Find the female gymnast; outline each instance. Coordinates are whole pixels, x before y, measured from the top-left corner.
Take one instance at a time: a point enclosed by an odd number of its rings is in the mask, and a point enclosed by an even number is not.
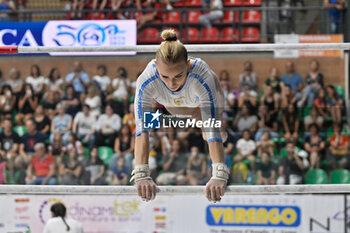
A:
[[[164,30],[161,35],[164,40],[161,44],[156,53],[156,58],[149,63],[137,80],[134,105],[135,107],[136,135],[135,142],[135,168],[132,173],[131,181],[135,182],[140,197],[146,201],[154,199],[156,194],[156,186],[150,176],[150,172],[148,164],[149,148],[149,131],[143,126],[143,116],[145,111],[152,111],[152,102],[154,100],[163,105],[172,115],[191,115],[193,119],[205,121],[215,119],[220,121],[223,108],[223,94],[218,79],[215,74],[207,64],[202,60],[198,58],[189,58],[185,47],[177,38],[174,30]],[[208,128],[202,128],[203,137],[208,143],[210,156],[213,162],[212,167],[212,176],[206,186],[206,195],[209,201],[219,201],[224,194],[228,177],[228,170],[224,160],[223,147],[223,143],[226,139],[225,133],[221,133],[219,128]]]

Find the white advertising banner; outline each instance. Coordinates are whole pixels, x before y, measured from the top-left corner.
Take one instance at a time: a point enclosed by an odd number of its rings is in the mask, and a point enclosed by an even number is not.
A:
[[[29,225],[32,233],[40,233],[50,216],[50,206],[56,202],[63,202],[66,206],[69,217],[81,222],[86,233],[194,233],[297,233],[301,232],[318,233],[328,232],[337,233],[344,232],[345,228],[344,195],[273,195],[265,196],[259,195],[227,196],[219,203],[214,204],[207,201],[205,197],[200,195],[158,196],[154,202],[143,202],[136,196],[94,196],[28,195],[24,196],[14,195],[1,195],[0,200],[0,233],[15,232],[23,232]]]

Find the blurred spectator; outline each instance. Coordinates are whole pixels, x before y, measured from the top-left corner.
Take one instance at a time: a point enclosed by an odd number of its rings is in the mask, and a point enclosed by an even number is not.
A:
[[[128,92],[130,88],[130,81],[127,75],[127,70],[123,67],[119,67],[117,71],[117,75],[112,81],[112,94],[108,95],[106,99],[106,101],[114,101],[114,100],[119,98],[123,100],[124,108],[124,112],[127,112],[128,98]]]
[[[72,13],[71,17],[73,20],[76,19],[83,19],[83,14],[82,10],[84,9],[85,5],[85,0],[72,0],[71,7]]]
[[[93,0],[92,3],[92,8],[94,11],[93,13],[96,17],[100,11],[101,13],[105,8],[107,4],[107,1],[109,0]],[[96,9],[99,8],[98,10]]]
[[[88,88],[90,84],[90,80],[88,74],[83,71],[83,67],[81,63],[82,62],[76,61],[73,64],[73,72],[70,73],[66,76],[65,83],[66,81],[65,85],[66,87],[70,85],[72,85],[77,95],[79,95],[82,93],[86,93],[86,89]]]
[[[13,95],[11,86],[7,84],[6,84],[2,86],[2,92],[0,98],[0,112],[2,116],[1,118],[3,118],[12,119],[13,112],[15,108],[16,100],[16,96]]]
[[[53,118],[51,125],[51,130],[50,141],[53,142],[54,135],[57,134],[61,135],[64,144],[65,146],[68,142],[68,137],[72,127],[72,117],[68,114],[66,114],[66,106],[61,103],[57,105],[57,110],[58,114]]]
[[[70,133],[68,137],[67,151],[68,150],[71,148],[75,148],[75,150],[78,156],[79,156],[78,159],[79,161],[83,161],[84,159],[84,148],[81,141],[77,139],[77,137],[74,133]]]
[[[43,105],[39,104],[35,110],[34,116],[34,120],[36,125],[36,130],[45,135],[49,138],[49,134],[51,125],[51,120],[46,116]]]
[[[304,127],[305,131],[309,131],[309,128],[311,124],[317,124],[318,128],[321,129],[322,129],[324,121],[324,118],[318,112],[318,110],[316,106],[312,106],[310,109],[310,114],[305,117],[304,118]]]
[[[255,171],[255,164],[256,158],[254,154],[254,152],[256,149],[256,145],[255,141],[250,138],[250,134],[249,130],[244,130],[242,134],[243,134],[241,139],[238,140],[236,145],[237,151],[238,152],[234,157],[233,161],[236,163],[242,162],[244,160],[248,160],[253,171],[254,173]]]
[[[111,83],[111,79],[110,78],[107,74],[107,69],[105,65],[98,65],[97,69],[97,73],[93,78],[93,79],[99,86],[102,92],[106,92],[108,87]]]
[[[128,183],[128,176],[130,172],[130,170],[125,163],[125,159],[123,156],[119,156],[115,161],[115,166],[113,166],[112,171],[113,172],[112,185],[127,185]]]
[[[118,132],[121,128],[121,120],[120,116],[114,113],[111,105],[107,105],[105,108],[105,114],[100,115],[100,116],[97,122],[95,130],[95,145],[98,146],[103,146],[107,145],[111,147],[115,146],[114,145],[114,141],[116,137]]]
[[[79,139],[88,144],[90,149],[91,148],[92,148],[94,144],[95,138],[94,134],[95,132],[94,124],[96,123],[96,119],[95,117],[91,115],[89,106],[85,104],[85,105],[82,106],[82,112],[78,112],[74,119],[73,124],[73,133],[75,133]]]
[[[288,108],[284,109],[282,119],[283,127],[285,132],[284,136],[285,140],[287,140],[294,139],[296,142],[298,139],[300,122],[297,110],[296,111],[295,105],[289,103]]]
[[[15,11],[16,9],[16,5],[14,1],[12,0],[0,0],[0,22],[3,22],[10,21],[10,17],[11,11]]]
[[[66,88],[66,94],[63,98],[61,102],[63,104],[66,106],[66,112],[73,117],[75,117],[76,113],[79,111],[80,101],[76,95],[76,94],[72,85],[68,85]]]
[[[17,68],[13,68],[10,70],[9,77],[9,78],[5,83],[11,86],[12,90],[12,91],[16,96],[17,97],[19,96],[23,88],[22,88],[24,83],[20,76],[21,75],[20,72]]]
[[[241,92],[240,93],[238,101],[238,108],[242,108],[243,105],[246,104],[250,105],[252,107],[256,107],[257,103],[257,96],[256,91],[250,90],[248,86],[244,86]]]
[[[181,140],[183,143],[182,145],[186,151],[190,151],[190,149],[192,146],[196,146],[200,149],[201,153],[204,153],[205,147],[205,142],[203,139],[203,131],[201,130],[202,129],[189,127],[189,128],[179,130],[178,135],[177,133],[177,138]]]
[[[105,167],[103,162],[98,156],[98,151],[96,147],[95,147],[91,149],[89,159],[85,168],[84,179],[84,184],[87,185],[102,185],[106,184],[105,177],[104,178],[105,171]]]
[[[0,155],[0,184],[7,184],[6,168],[6,162],[5,158]]]
[[[59,92],[61,96],[63,96],[63,92],[62,88],[64,84],[64,82],[62,78],[61,77],[60,70],[59,72],[58,68],[52,68],[49,73],[46,88],[49,91],[54,91]]]
[[[48,116],[51,121],[56,114],[57,114],[56,109],[58,102],[59,104],[60,98],[60,97],[58,93],[53,91],[50,91],[45,93],[42,100],[43,102],[43,106],[45,110],[45,115],[47,115]]]
[[[26,79],[26,83],[30,83],[33,88],[35,94],[41,96],[45,88],[45,86],[49,84],[49,80],[43,76],[41,74],[40,67],[36,64],[35,64],[31,66],[30,71],[30,77],[29,75]]]
[[[201,185],[206,183],[209,179],[207,176],[207,170],[206,172],[207,164],[206,160],[203,154],[201,154],[198,147],[193,146],[191,149],[191,154],[188,160],[186,170],[186,176],[189,185]]]
[[[327,88],[327,99],[326,97],[327,104],[327,108],[330,115],[331,116],[334,123],[341,123],[342,117],[342,111],[344,107],[344,100],[341,95],[338,94],[335,90],[334,86],[332,85],[328,85]]]
[[[243,132],[245,130],[249,130],[253,133],[256,131],[257,127],[258,119],[256,115],[251,114],[250,109],[250,107],[246,104],[245,103],[242,107],[241,112],[238,114],[237,115],[233,123],[233,127],[238,129],[239,132]]]
[[[307,100],[307,106],[312,106],[320,88],[323,88],[324,83],[323,82],[323,75],[319,70],[319,64],[317,60],[312,60],[310,66],[310,71],[307,75],[306,77],[304,93],[301,101],[301,105],[302,107]]]
[[[174,139],[172,143],[172,149],[170,153],[163,156],[161,164],[162,164],[162,168],[163,172],[157,177],[156,182],[161,185],[167,185],[172,184],[183,185],[187,183],[186,176],[185,178],[185,173],[187,162],[187,157],[183,150],[184,149],[181,144],[180,140],[176,139]]]
[[[266,153],[271,157],[275,156],[274,155],[275,143],[271,141],[270,140],[270,133],[267,131],[265,131],[262,135],[261,140],[257,143],[256,148],[257,146],[257,153],[260,157],[263,153]]]
[[[22,158],[25,163],[29,163],[31,160],[32,156],[34,153],[34,145],[38,143],[44,143],[46,139],[45,135],[44,135],[36,130],[35,120],[31,119],[27,119],[29,120],[26,120],[25,124],[27,131],[21,138],[21,142],[19,152],[22,157]]]
[[[21,141],[19,135],[15,132],[13,131],[12,126],[12,121],[9,119],[5,119],[3,122],[3,132],[0,133],[0,158],[7,160],[7,168],[8,166],[10,172],[11,180],[14,180],[14,177],[15,169],[21,166],[22,161],[20,157],[18,154],[19,145]]]
[[[314,102],[314,106],[316,107],[321,116],[325,119],[329,118],[328,117],[327,106],[326,92],[324,88],[321,88],[318,93],[318,95]]]
[[[125,114],[123,118],[123,124],[127,124],[129,127],[132,134],[134,135],[136,130],[135,118],[134,111],[134,105],[132,102],[129,106],[129,113]]]
[[[100,92],[97,86],[95,85],[91,85],[88,89],[88,91],[87,96],[85,100],[85,104],[89,105],[90,109],[90,114],[95,117],[96,120],[100,114],[100,110],[102,106],[102,101],[100,96]]]
[[[276,115],[272,115],[267,106],[265,105],[260,105],[258,111],[258,129],[255,136],[255,141],[260,141],[262,136],[264,132],[269,132],[272,138],[276,138],[279,136],[278,131],[278,126],[277,117]]]
[[[55,162],[54,158],[46,153],[45,143],[36,143],[34,149],[35,147],[35,154],[32,161],[31,162],[28,167],[27,172],[27,184],[44,185],[55,185],[56,183],[55,172]],[[35,172],[35,177],[34,175]]]
[[[222,70],[219,77],[221,87],[223,91],[225,100],[224,108],[224,112],[225,112],[230,116],[234,115],[233,114],[233,109],[235,106],[236,98],[233,92],[231,87],[229,74],[227,70]]]
[[[278,71],[276,67],[273,67],[271,70],[270,76],[266,79],[265,84],[266,86],[270,86],[272,87],[272,91],[274,95],[276,94],[280,94],[281,92],[281,80],[279,76],[278,75]]]
[[[309,163],[307,159],[307,154],[304,150],[303,152],[302,150],[298,152],[293,141],[288,141],[286,145],[287,156],[282,158],[280,161],[278,169],[278,178],[276,183],[279,185],[288,184],[294,185],[297,184],[301,184],[302,182],[305,169],[307,169],[309,165]]]
[[[133,152],[134,154],[134,148],[135,140],[134,142],[135,137],[132,135],[128,125],[124,124],[123,124],[120,131],[120,135],[115,140],[114,147],[114,151],[115,153],[110,160],[110,164],[109,167],[112,168],[113,164],[114,166],[118,157],[124,157],[125,161],[125,164],[130,171],[132,168],[132,161],[134,157]]]
[[[272,86],[268,85],[265,88],[264,94],[261,98],[260,100],[260,104],[262,104],[266,106],[269,113],[273,118],[277,118],[280,106],[280,97],[278,93],[274,93],[273,90]]]
[[[289,62],[286,63],[286,75],[285,73],[282,77],[282,82],[284,86],[288,85],[291,87],[292,93],[292,94],[296,96],[297,100],[300,100],[302,96],[301,91],[302,93],[303,85],[303,81],[301,75],[295,71],[294,63],[289,61]]]
[[[68,160],[63,162],[59,166],[59,172],[61,180],[60,183],[64,185],[76,185],[80,184],[80,179],[83,171],[83,167],[81,163],[78,160],[78,156],[74,147],[70,147],[67,151],[68,151]]]
[[[253,66],[251,61],[245,61],[244,64],[244,72],[239,75],[239,84],[240,90],[243,90],[246,86],[250,91],[254,91],[255,96],[257,96],[257,75],[254,71],[253,73]]]
[[[297,99],[295,95],[293,93],[290,85],[284,85],[283,90],[282,88],[281,103],[281,107],[283,110],[287,108],[291,104],[296,105],[297,103]]]
[[[330,26],[330,30],[331,34],[338,34],[342,32],[341,28],[342,22],[342,10],[344,9],[345,1],[343,0],[324,0],[324,7],[329,8],[328,13],[329,11]]]
[[[63,158],[67,150],[68,149],[64,146],[61,135],[59,134],[55,134],[53,140],[48,148],[49,150],[49,154],[55,158],[55,160],[58,164],[62,162],[63,160]]]
[[[263,152],[261,155],[261,161],[257,166],[257,184],[260,185],[274,185],[275,183],[275,175],[276,177],[275,165],[269,154],[267,152]]]
[[[310,157],[310,169],[320,168],[319,167],[320,159],[322,156],[326,145],[325,140],[322,136],[319,135],[319,129],[317,125],[318,124],[311,124],[309,127],[310,135],[305,137],[305,143],[304,147],[307,152],[309,153]]]
[[[18,105],[18,109],[21,111],[15,117],[17,125],[23,125],[23,119],[28,120],[28,119],[33,117],[34,112],[37,107],[39,100],[38,96],[35,93],[31,85],[32,84],[27,83],[23,85],[22,91],[20,95]]]
[[[222,0],[211,0],[210,3],[210,11],[207,13],[199,17],[199,21],[202,25],[203,26],[207,28],[211,28],[212,26],[211,22],[222,18],[223,16],[223,4]]]
[[[163,12],[155,11],[148,11],[151,13],[147,13],[140,16],[138,20],[138,24],[137,28],[140,29],[147,23],[154,20],[162,20],[163,18]],[[153,10],[157,10],[161,9],[165,6],[168,11],[169,9],[169,11],[173,9],[172,5],[170,4],[170,0],[147,0],[145,4],[145,9]]]
[[[333,129],[334,135],[330,136],[329,141],[330,144],[329,151],[328,159],[331,163],[332,169],[337,169],[341,168],[344,169],[347,167],[349,160],[349,138],[348,136],[341,133],[341,125],[337,124],[333,124]]]

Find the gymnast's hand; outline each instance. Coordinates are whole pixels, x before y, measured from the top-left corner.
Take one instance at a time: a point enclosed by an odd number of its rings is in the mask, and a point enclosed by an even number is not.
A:
[[[142,200],[147,201],[154,200],[156,195],[156,185],[152,179],[143,179],[145,180],[140,180],[135,182],[137,188],[138,194],[142,199]]]
[[[206,197],[207,197],[209,201],[217,202],[221,200],[221,198],[224,194],[227,183],[227,181],[222,180],[210,179],[206,186]]]

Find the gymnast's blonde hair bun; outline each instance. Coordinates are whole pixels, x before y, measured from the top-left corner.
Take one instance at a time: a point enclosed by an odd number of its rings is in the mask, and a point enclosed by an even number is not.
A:
[[[177,36],[175,30],[171,29],[166,29],[162,31],[161,36],[164,40],[160,45],[157,51],[156,55],[156,59],[159,60],[163,61],[165,63],[170,63],[187,62],[188,58],[187,50],[183,44],[178,40],[177,41]]]

